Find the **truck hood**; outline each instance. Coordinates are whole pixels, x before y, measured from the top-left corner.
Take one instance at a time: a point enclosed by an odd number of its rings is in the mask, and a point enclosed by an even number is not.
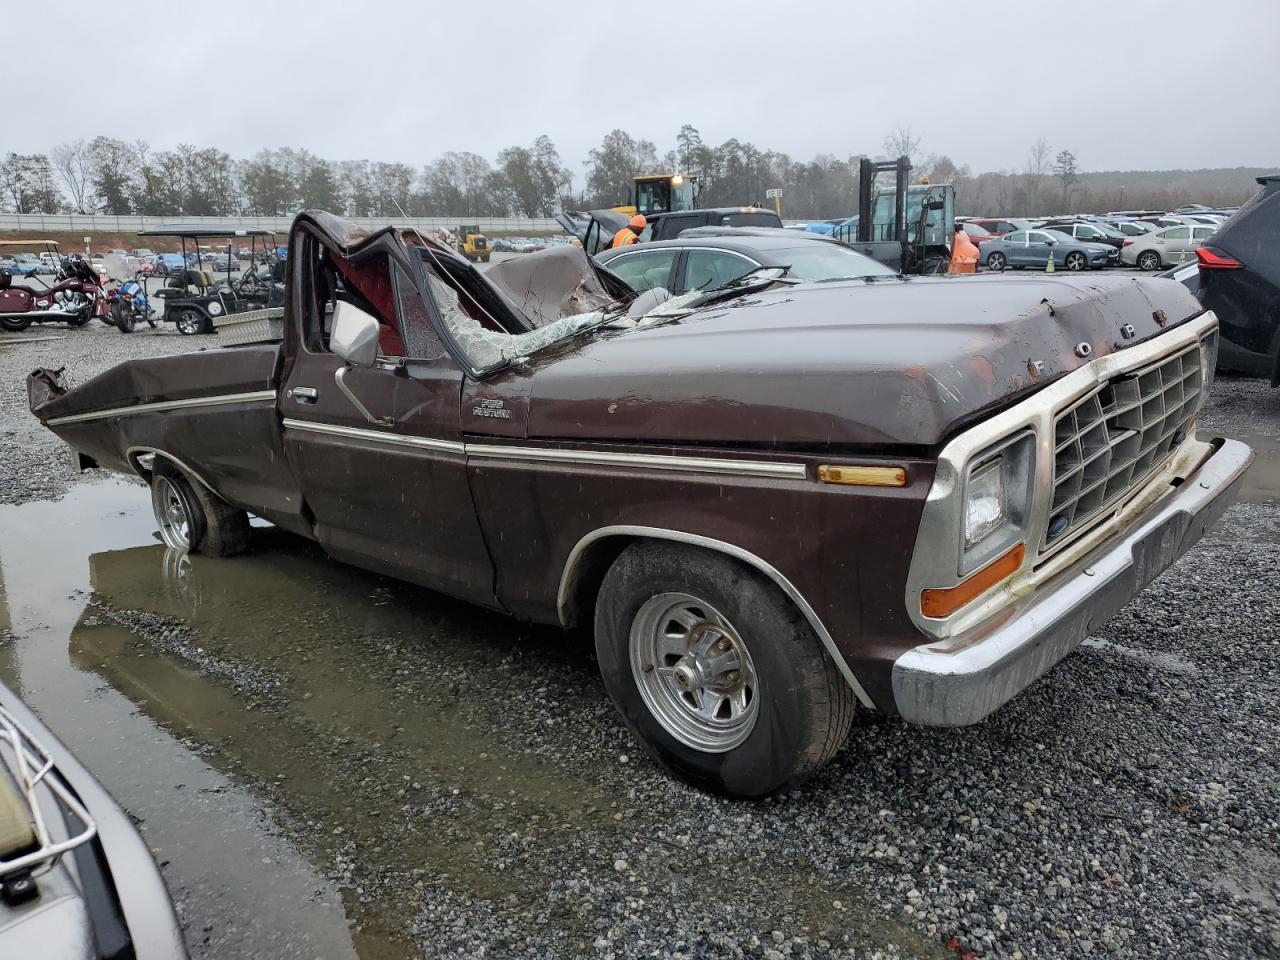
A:
[[[1203,311],[1182,284],[1154,278],[1011,278],[978,276],[807,284],[750,295],[661,325],[604,335],[571,352],[534,364],[527,431],[531,438],[761,446],[938,445],[957,429],[1063,376],[1093,358],[1133,346]]]

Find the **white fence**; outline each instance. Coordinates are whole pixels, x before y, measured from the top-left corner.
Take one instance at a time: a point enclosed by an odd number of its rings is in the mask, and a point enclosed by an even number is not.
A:
[[[260,227],[287,234],[293,217],[184,217],[180,216],[162,217],[64,214],[16,214],[0,213],[0,231],[41,233],[48,232],[72,232],[90,236],[96,231],[128,233],[162,227],[168,224],[198,224],[210,226]],[[415,227],[424,231],[441,228],[451,229],[461,224],[477,224],[481,232],[514,234],[531,233],[561,233],[564,229],[552,218],[475,218],[455,217],[433,218],[383,218],[347,217],[349,221],[361,226],[376,228],[390,224]]]

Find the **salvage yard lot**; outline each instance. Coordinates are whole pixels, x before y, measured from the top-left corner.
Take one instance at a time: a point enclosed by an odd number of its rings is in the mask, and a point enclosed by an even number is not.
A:
[[[94,472],[76,476],[65,448],[27,413],[22,377],[37,366],[66,367],[76,383],[126,358],[200,349],[213,341],[162,330],[125,336],[97,324],[75,332],[53,327],[0,341],[0,558],[8,626],[0,635],[0,680],[14,687],[136,818],[163,867],[195,957],[499,956],[953,957],[968,950],[997,956],[1266,957],[1280,956],[1280,679],[1280,394],[1257,381],[1220,379],[1200,422],[1201,434],[1240,437],[1259,453],[1240,500],[1202,543],[1041,682],[978,727],[928,731],[866,714],[834,764],[800,790],[762,804],[706,796],[670,780],[627,737],[600,683],[589,638],[535,628],[326,560],[314,545],[263,528],[247,557],[176,562],[156,541],[145,487]]]

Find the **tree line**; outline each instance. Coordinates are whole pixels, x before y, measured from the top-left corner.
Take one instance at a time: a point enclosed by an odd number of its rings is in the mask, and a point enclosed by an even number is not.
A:
[[[784,217],[800,219],[846,216],[857,211],[859,156],[818,155],[807,162],[733,138],[718,145],[706,144],[695,126],[684,124],[661,156],[655,143],[615,128],[588,154],[580,185],[548,135],[539,136],[531,145],[506,147],[492,161],[472,152],[448,152],[419,167],[401,162],[326,159],[295,148],[266,149],[240,160],[217,148],[183,144],[170,151],[154,151],[147,143],[101,136],[58,144],[47,154],[9,154],[0,161],[0,208],[17,213],[94,213],[159,216],[286,216],[305,208],[319,208],[345,215],[371,217],[550,217],[562,210],[612,206],[630,201],[634,175],[677,171],[698,176],[703,206],[725,206],[763,202],[769,188],[782,188]],[[1250,178],[1239,171],[1203,171],[1211,176],[1188,180],[1185,171],[1131,171],[1125,175],[1083,173],[1073,150],[1052,150],[1043,136],[1032,145],[1022,168],[977,174],[944,154],[922,152],[921,139],[908,127],[898,127],[882,140],[883,157],[910,156],[914,176],[956,185],[958,213],[1008,215],[1132,208],[1168,209],[1191,200],[1217,205],[1237,204],[1251,194]]]

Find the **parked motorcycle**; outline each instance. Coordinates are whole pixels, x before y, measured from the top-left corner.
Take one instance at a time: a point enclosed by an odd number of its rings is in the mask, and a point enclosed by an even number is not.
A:
[[[22,332],[32,323],[64,322],[73,327],[83,326],[96,316],[109,323],[109,309],[102,280],[89,262],[82,259],[70,259],[64,262],[54,285],[39,288],[23,283],[14,283],[11,272],[0,269],[0,329],[11,332]]]
[[[107,296],[112,324],[123,333],[132,333],[139,322],[145,320],[148,325],[154,329],[157,325],[157,320],[152,311],[144,286],[138,279],[143,275],[139,272],[134,279],[125,281],[118,286],[107,290]]]

